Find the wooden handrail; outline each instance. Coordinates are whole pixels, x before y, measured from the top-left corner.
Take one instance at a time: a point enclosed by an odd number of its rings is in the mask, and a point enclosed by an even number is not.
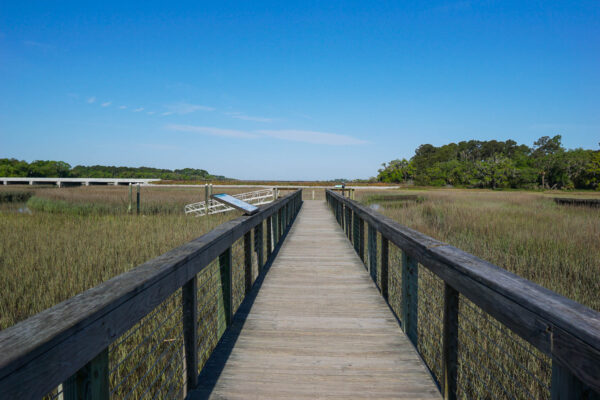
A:
[[[65,381],[104,351],[113,342],[176,291],[190,282],[200,272],[241,238],[265,220],[269,220],[283,209],[298,210],[301,202],[301,189],[262,207],[256,215],[243,216],[227,222],[206,234],[145,263],[130,271],[113,278],[0,332],[0,393],[7,398],[39,398],[52,390]],[[190,302],[194,301],[190,289]]]
[[[353,214],[381,233],[382,237],[393,243],[409,256],[431,271],[453,289],[460,293],[535,347],[553,359],[553,396],[556,389],[564,393],[564,385],[579,386],[578,380],[600,394],[600,313],[477,257],[404,226],[355,201],[342,196],[330,190],[326,190],[327,199],[351,210]],[[336,215],[344,215],[333,205]],[[559,379],[563,382],[554,382]],[[567,375],[572,374],[573,379]]]

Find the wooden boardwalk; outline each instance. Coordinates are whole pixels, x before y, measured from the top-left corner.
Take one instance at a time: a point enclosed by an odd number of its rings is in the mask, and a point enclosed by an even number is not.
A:
[[[267,274],[256,285],[236,315],[233,325],[213,354],[200,378],[198,389],[190,394],[190,399],[275,399],[332,398],[336,399],[373,398],[440,399],[440,394],[429,373],[412,345],[399,327],[395,318],[324,201],[305,201],[302,209]]]

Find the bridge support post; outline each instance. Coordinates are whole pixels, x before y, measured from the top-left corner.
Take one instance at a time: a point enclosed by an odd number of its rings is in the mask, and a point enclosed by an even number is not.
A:
[[[222,297],[221,299],[225,316],[226,328],[231,325],[233,313],[232,312],[232,262],[232,251],[230,247],[219,256],[219,264],[220,276],[222,291]]]
[[[444,290],[444,305],[443,328],[443,389],[444,399],[449,400],[454,400],[457,398],[458,348],[458,334],[459,292],[447,283],[445,283]]]
[[[197,295],[198,288],[196,275],[182,287],[182,301],[183,323],[184,355],[185,355],[184,372],[184,377],[187,381],[186,388],[187,393],[196,388],[198,380],[198,351],[197,344],[198,340],[197,327],[198,326]]]
[[[368,244],[369,266],[369,272],[372,279],[377,286],[377,232],[375,228],[370,224],[368,224]]]
[[[380,256],[381,272],[381,292],[382,296],[387,302],[389,297],[388,292],[388,282],[389,260],[389,243],[388,239],[381,235],[381,252]]]
[[[110,398],[109,377],[108,361],[109,363],[108,347],[104,350],[67,380],[63,385],[63,400],[70,400],[88,399],[92,400],[107,400]]]
[[[414,345],[417,346],[418,334],[418,263],[414,259],[410,257],[403,250],[402,261],[402,302],[401,306],[402,314],[402,328]]]
[[[263,245],[263,222],[262,222],[254,228],[254,248],[257,255],[257,261],[258,266],[257,268],[259,274],[262,269],[264,264],[264,259],[263,261],[264,256]]]

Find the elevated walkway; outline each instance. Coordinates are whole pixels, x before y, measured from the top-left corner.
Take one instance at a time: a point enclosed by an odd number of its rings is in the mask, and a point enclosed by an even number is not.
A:
[[[440,399],[440,394],[427,369],[396,320],[324,201],[306,201],[268,272],[257,283],[236,314],[233,324],[211,356],[200,377],[198,388],[189,394],[190,399],[294,399],[313,398],[330,399],[371,398]]]

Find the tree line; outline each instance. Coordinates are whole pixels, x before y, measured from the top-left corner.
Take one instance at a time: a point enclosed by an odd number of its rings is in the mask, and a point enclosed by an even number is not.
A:
[[[378,172],[377,180],[381,182],[396,183],[412,183],[416,185],[437,186],[451,185],[461,187],[488,188],[526,188],[591,189],[600,190],[600,150],[566,149],[561,144],[561,134],[553,137],[544,136],[535,141],[532,147],[517,144],[514,140],[500,141],[482,141],[474,140],[451,143],[437,147],[430,144],[424,144],[415,149],[415,155],[409,159],[396,159],[382,165]]]
[[[206,170],[189,168],[171,170],[146,167],[127,167],[105,166],[100,165],[88,166],[78,165],[74,167],[63,161],[37,160],[30,163],[22,160],[4,158],[0,160],[0,177],[71,177],[76,178],[80,177],[85,178],[138,178],[172,180],[217,180],[228,179],[223,176],[213,175],[209,174]]]

